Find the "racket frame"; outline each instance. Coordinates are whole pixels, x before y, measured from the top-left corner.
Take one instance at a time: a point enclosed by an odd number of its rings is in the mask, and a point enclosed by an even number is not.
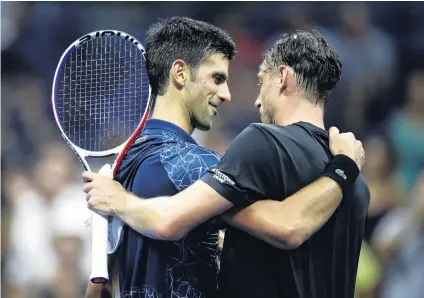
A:
[[[91,170],[85,158],[88,157],[106,157],[114,155],[118,155],[112,168],[113,170],[113,175],[115,175],[116,171],[126,152],[144,126],[149,116],[152,102],[151,97],[151,87],[149,83],[148,102],[144,114],[139,124],[132,135],[123,144],[111,149],[103,151],[91,151],[83,149],[71,142],[64,131],[60,122],[56,108],[56,104],[55,100],[59,82],[58,77],[59,79],[65,66],[64,62],[70,55],[86,42],[104,36],[116,36],[131,42],[139,49],[145,60],[145,50],[141,43],[132,36],[124,32],[115,30],[100,30],[84,35],[69,46],[62,55],[57,66],[54,77],[52,91],[52,103],[54,116],[57,124],[65,140],[74,151],[80,160],[86,170]]]
[[[68,47],[62,55],[60,59],[54,75],[52,90],[52,105],[54,117],[64,139],[74,152],[86,170],[90,172],[90,168],[86,159],[88,157],[108,157],[116,154],[117,156],[112,167],[113,174],[112,179],[116,172],[117,169],[128,149],[134,141],[143,128],[149,116],[152,105],[151,92],[151,85],[148,83],[148,101],[143,115],[139,124],[133,133],[125,142],[114,148],[103,151],[92,151],[83,149],[74,144],[67,136],[59,120],[59,116],[56,107],[56,100],[60,76],[61,76],[65,66],[65,62],[68,57],[81,46],[85,43],[96,38],[106,36],[116,36],[126,40],[135,45],[142,54],[145,61],[145,50],[141,43],[135,38],[129,34],[122,31],[114,30],[99,30],[87,34],[79,38]],[[99,283],[104,283],[108,281],[109,277],[106,272],[106,276],[90,276],[92,282]],[[101,221],[104,223],[108,218],[93,212],[93,231],[94,229],[94,223]],[[96,255],[92,250],[92,258]],[[98,217],[96,221],[94,217]]]

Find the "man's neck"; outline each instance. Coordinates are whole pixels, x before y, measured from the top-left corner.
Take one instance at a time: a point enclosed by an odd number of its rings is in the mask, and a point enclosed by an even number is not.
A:
[[[324,121],[324,110],[322,106],[313,103],[304,99],[299,101],[297,105],[287,109],[287,107],[279,109],[280,113],[276,115],[275,122],[278,125],[284,126],[292,124],[298,122],[306,122],[325,130]]]
[[[163,96],[157,96],[155,105],[154,110],[152,115],[152,119],[163,120],[172,123],[176,125],[185,131],[189,134],[191,134],[193,130],[189,114],[186,108],[182,105],[180,100],[170,98],[170,96],[165,95]]]

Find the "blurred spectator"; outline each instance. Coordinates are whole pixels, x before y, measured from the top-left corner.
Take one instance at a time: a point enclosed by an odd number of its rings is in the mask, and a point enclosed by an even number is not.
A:
[[[252,67],[257,68],[261,60],[261,56],[262,44],[250,31],[245,29],[246,23],[246,19],[243,18],[243,15],[239,14],[238,11],[230,11],[229,13],[218,15],[213,23],[224,29],[231,35],[235,42],[237,46],[238,54],[236,59],[232,61],[233,67],[242,66]]]
[[[394,211],[384,219],[381,222],[377,227],[372,242],[383,264],[385,273],[381,289],[381,298],[397,298],[401,297],[416,298],[422,298],[424,291],[424,171],[421,175],[411,195],[412,204]]]
[[[347,130],[351,130],[359,137],[365,136],[368,129],[377,122],[382,120],[387,114],[392,104],[392,100],[388,95],[394,81],[397,68],[396,53],[396,44],[384,31],[374,26],[371,22],[371,17],[368,4],[361,2],[344,2],[340,7],[341,26],[335,30],[322,30],[324,34],[340,56],[343,66],[343,71],[341,80],[347,83],[346,92],[339,100],[344,102],[344,116]],[[328,110],[329,113],[340,113],[340,110]]]
[[[2,71],[2,115],[1,119],[3,132],[2,137],[2,154],[7,155],[7,163],[12,164],[19,165],[24,167],[34,162],[36,152],[39,146],[60,136],[58,131],[51,120],[47,115],[50,106],[49,97],[46,98],[46,87],[31,67],[23,61],[21,56],[9,50],[2,53]]]
[[[415,183],[419,173],[424,167],[424,77],[424,70],[415,70],[409,76],[407,86],[406,102],[404,108],[393,115],[388,122],[388,133],[395,147],[398,158],[398,170],[402,178],[404,190],[409,191]]]
[[[356,281],[355,298],[374,298],[376,291],[378,285],[381,279],[382,273],[382,268],[377,256],[374,252],[372,248],[367,242],[363,242],[359,259],[357,277]]]
[[[401,204],[404,197],[399,178],[394,171],[396,165],[394,153],[387,142],[382,137],[374,136],[365,140],[364,147],[367,160],[363,168],[363,174],[369,186],[371,194],[371,198],[365,232],[365,240],[370,240],[373,230],[380,220],[385,215],[391,210]]]
[[[340,10],[340,15],[342,23],[340,29],[335,31],[335,37],[337,41],[334,45],[337,49],[343,62],[344,68],[344,78],[350,81],[359,81],[363,79],[366,81],[366,87],[370,87],[371,91],[378,93],[382,89],[389,87],[393,82],[396,68],[396,47],[392,39],[384,31],[372,24],[369,8],[367,3],[361,2],[346,2],[341,5]]]
[[[265,42],[263,50],[266,50],[274,44],[278,39],[280,35],[284,32],[298,30],[310,30],[314,29],[313,24],[311,19],[310,6],[303,2],[290,2],[281,7],[278,16],[279,16],[277,24],[278,28]]]
[[[62,143],[58,144],[51,143],[45,145],[32,173],[28,171],[23,173],[18,172],[7,177],[6,184],[8,194],[12,207],[12,219],[10,231],[9,258],[6,263],[6,280],[10,286],[10,297],[21,297],[44,297],[43,293],[49,291],[53,279],[57,277],[57,270],[64,272],[73,273],[62,267],[64,257],[60,240],[62,236],[75,236],[87,242],[88,235],[83,222],[87,216],[87,210],[80,184],[71,189],[75,176],[75,163],[70,157],[70,149]],[[78,255],[78,261],[87,265],[87,258],[82,255]],[[79,278],[84,270],[86,278],[88,273],[87,266],[77,274]],[[55,241],[59,246],[54,246]],[[70,286],[76,286],[72,282]],[[74,281],[71,278],[68,282]]]
[[[65,187],[58,195],[50,211],[51,224],[52,228],[52,242],[57,258],[57,266],[50,282],[49,289],[45,292],[46,297],[57,298],[64,298],[83,297],[85,292],[90,268],[90,254],[91,250],[90,241],[90,231],[85,227],[84,223],[87,219],[89,214],[86,206],[86,202],[82,193],[80,185],[73,184]]]
[[[25,7],[25,3],[13,2],[5,2],[1,4],[1,26],[2,30],[1,39],[1,49],[2,51],[9,47],[18,37],[19,35],[20,26],[22,19],[24,15]]]

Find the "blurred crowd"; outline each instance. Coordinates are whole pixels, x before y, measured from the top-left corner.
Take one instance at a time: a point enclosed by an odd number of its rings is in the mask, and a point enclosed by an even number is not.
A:
[[[343,131],[351,131],[364,142],[367,158],[363,173],[371,189],[371,202],[357,278],[357,298],[422,298],[424,291],[424,34],[424,3],[417,2],[134,2],[1,2],[1,66],[2,186],[1,237],[2,297],[9,298],[69,298],[82,297],[89,275],[90,230],[84,223],[88,216],[80,175],[83,168],[62,139],[53,119],[50,102],[52,80],[57,62],[68,45],[83,34],[99,29],[115,29],[125,31],[143,40],[147,27],[158,18],[174,15],[187,16],[211,22],[227,30],[237,42],[238,55],[231,65],[229,83],[233,101],[222,107],[212,130],[207,133],[195,131],[194,136],[203,146],[224,153],[229,143],[246,125],[260,120],[253,104],[258,92],[256,73],[262,52],[277,39],[281,32],[296,29],[315,29],[321,32],[336,49],[343,63],[342,79],[331,96],[326,111],[326,126],[336,125]]]

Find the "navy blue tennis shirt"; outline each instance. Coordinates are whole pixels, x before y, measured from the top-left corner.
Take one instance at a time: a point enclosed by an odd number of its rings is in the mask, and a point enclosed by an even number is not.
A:
[[[217,251],[218,245],[218,230],[212,221],[208,221],[189,233],[186,237],[179,241],[164,241],[151,239],[140,234],[128,226],[124,226],[124,233],[118,251],[119,272],[121,297],[146,297],[163,298],[167,297],[192,298],[211,297],[216,295],[217,283],[218,261]],[[192,137],[179,127],[166,121],[152,119],[147,121],[145,128],[128,151],[121,164],[115,177],[127,190],[138,196],[146,198],[161,196],[172,196],[188,187],[219,162],[219,155],[198,145]]]

